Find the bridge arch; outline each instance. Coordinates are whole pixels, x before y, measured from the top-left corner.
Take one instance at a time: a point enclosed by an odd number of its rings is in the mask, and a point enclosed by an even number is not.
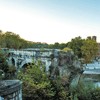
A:
[[[29,63],[25,63],[22,67],[22,69],[27,68],[27,66],[30,66],[34,64],[30,62]]]

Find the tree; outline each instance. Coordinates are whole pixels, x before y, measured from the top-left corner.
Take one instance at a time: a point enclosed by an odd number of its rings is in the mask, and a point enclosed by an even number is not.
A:
[[[29,46],[29,44],[32,44],[31,43],[21,38],[19,35],[12,32],[8,32],[8,31],[4,33],[1,31],[0,32],[0,47],[3,48],[12,48],[16,49],[25,48]],[[32,47],[33,46],[31,46],[31,47]]]
[[[8,79],[8,75],[11,75],[7,73],[9,73],[9,67],[11,66],[8,65],[7,58],[7,52],[4,52],[4,51],[0,49],[0,69],[2,73],[3,71],[3,79]],[[10,72],[11,72],[11,71],[10,70]]]
[[[20,36],[14,33],[10,32],[6,32],[4,35],[4,41],[6,45],[7,48],[11,48],[18,49],[21,47],[22,49],[26,44],[27,43],[24,39],[20,38]]]
[[[67,47],[72,49],[76,56],[77,55],[80,59],[82,57],[82,53],[81,48],[83,45],[84,39],[81,39],[80,35],[79,37],[77,37],[71,40],[72,41],[67,43]]]
[[[1,49],[0,52],[0,70],[4,71],[6,74],[8,71],[9,67],[7,63],[7,62],[6,58],[7,60],[6,54],[3,53]]]
[[[66,52],[70,51],[71,53],[72,49],[66,47],[66,49],[65,47],[62,51]]]
[[[89,63],[90,61],[96,57],[98,50],[98,43],[97,45],[96,41],[88,39],[87,38],[84,42],[82,47],[81,48],[82,52],[85,62],[85,63]]]

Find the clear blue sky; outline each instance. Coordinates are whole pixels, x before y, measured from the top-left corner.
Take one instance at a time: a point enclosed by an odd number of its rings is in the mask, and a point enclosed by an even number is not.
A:
[[[85,38],[88,36],[92,36],[96,35],[99,43],[100,41],[100,0],[0,0],[0,29],[4,31],[11,31],[16,33],[20,35],[24,39],[36,42],[43,42],[52,43],[57,42],[61,43],[64,42],[64,43],[69,41],[73,38],[79,36],[83,37],[81,38]]]

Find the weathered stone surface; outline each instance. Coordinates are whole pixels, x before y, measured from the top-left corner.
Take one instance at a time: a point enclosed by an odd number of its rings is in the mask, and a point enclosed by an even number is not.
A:
[[[74,78],[75,80],[74,81],[77,85],[79,78],[79,77],[83,71],[83,67],[78,59],[74,54],[73,52],[67,51],[69,52],[59,51],[58,53],[58,57],[54,58],[56,57],[52,58],[50,68],[50,74],[52,78],[53,76],[53,79],[57,77],[59,75],[61,77],[63,78],[61,79],[66,79],[62,82],[65,84],[68,86],[70,85],[73,80]],[[65,83],[64,82],[65,80]]]
[[[77,75],[80,75],[83,71],[82,65],[81,64],[77,57],[76,57],[72,51],[67,51],[67,52],[62,50],[56,49],[43,49],[45,50],[37,49],[23,49],[25,50],[13,51],[8,51],[10,52],[9,57],[9,58],[8,62],[10,63],[13,57],[14,61],[13,60],[12,65],[15,60],[15,65],[17,68],[18,69],[22,68],[25,64],[27,65],[28,63],[32,63],[32,62],[34,58],[34,61],[38,60],[38,59],[42,61],[45,65],[46,67],[46,71],[49,72],[50,72],[50,77],[54,79],[55,77],[56,79],[57,75],[60,75],[62,77],[67,77],[69,83],[72,82],[73,79],[80,76]],[[19,65],[17,65],[18,63],[19,61]]]
[[[21,84],[23,84],[18,80],[4,80],[0,81],[0,96],[8,100],[11,98],[13,100],[15,98],[20,98],[17,100],[22,100],[21,88]]]

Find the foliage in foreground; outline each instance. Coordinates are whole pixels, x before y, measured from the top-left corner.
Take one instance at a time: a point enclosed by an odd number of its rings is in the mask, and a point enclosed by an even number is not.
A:
[[[18,78],[21,80],[22,80],[23,84],[23,88],[22,86],[23,92],[23,96],[25,100],[27,99],[34,100],[46,100],[46,99],[48,100],[52,98],[54,94],[54,92],[52,90],[50,82],[45,73],[45,69],[41,62],[40,61],[36,62],[36,64],[30,65],[25,69],[23,70],[25,71],[19,72]]]
[[[69,94],[65,87],[63,85],[59,76],[56,80],[52,80],[48,77],[50,76],[46,74],[45,69],[41,62],[39,61],[34,64],[30,65],[25,69],[23,69],[20,73],[19,71],[18,78],[18,79],[22,80],[23,84],[22,88],[23,90],[23,99],[25,100],[29,99],[30,100],[68,100],[68,96]]]
[[[75,98],[77,98],[77,100],[95,100],[100,100],[100,87],[96,87],[92,82],[84,82],[82,79],[77,86],[72,89],[71,90],[71,91],[73,95],[73,99],[71,100],[76,100]]]
[[[80,80],[78,85],[75,87],[69,88],[63,84],[62,78],[59,76],[55,79],[50,79],[48,75],[45,72],[45,68],[41,62],[39,61],[34,64],[30,65],[25,69],[23,69],[23,70],[19,72],[18,77],[18,79],[22,80],[23,83],[22,88],[23,94],[22,92],[23,96],[23,100],[100,100],[100,89],[99,87],[95,87],[93,84],[93,83],[84,82],[83,80]]]

